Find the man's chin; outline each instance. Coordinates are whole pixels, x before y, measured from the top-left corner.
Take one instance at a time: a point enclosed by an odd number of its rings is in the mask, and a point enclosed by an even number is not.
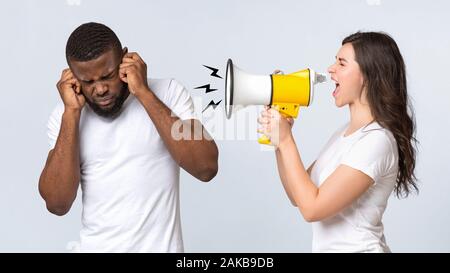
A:
[[[115,101],[110,104],[105,106],[94,103],[89,103],[89,105],[94,112],[98,115],[107,118],[112,118],[116,116],[120,110],[122,105],[118,105],[117,100],[117,98]]]
[[[95,107],[101,111],[106,112],[107,112],[111,111],[114,107],[116,103],[116,101],[115,101],[111,103],[105,106],[106,105],[102,105],[96,104],[97,107]]]
[[[88,100],[87,101],[88,104],[93,111],[98,115],[107,118],[114,118],[119,115],[123,105],[126,99],[129,95],[128,86],[124,85],[119,95],[114,97],[114,101],[106,105],[100,105],[92,101]]]

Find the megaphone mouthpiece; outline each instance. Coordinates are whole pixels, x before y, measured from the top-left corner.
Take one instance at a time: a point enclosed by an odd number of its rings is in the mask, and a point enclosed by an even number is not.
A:
[[[314,81],[315,85],[317,83],[322,83],[327,81],[327,78],[325,74],[321,73],[315,73],[315,77]]]

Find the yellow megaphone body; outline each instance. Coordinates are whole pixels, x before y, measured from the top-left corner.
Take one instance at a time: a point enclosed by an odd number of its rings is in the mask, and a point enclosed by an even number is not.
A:
[[[283,116],[288,117],[297,118],[300,106],[310,106],[313,100],[314,90],[314,84],[326,81],[326,76],[320,73],[316,73],[311,69],[307,68],[290,74],[257,75],[246,73],[234,65],[231,59],[228,59],[227,65],[225,85],[225,109],[228,120],[232,113],[242,107],[250,105],[270,105],[276,108]],[[264,135],[257,141],[262,144],[270,144],[270,140]]]

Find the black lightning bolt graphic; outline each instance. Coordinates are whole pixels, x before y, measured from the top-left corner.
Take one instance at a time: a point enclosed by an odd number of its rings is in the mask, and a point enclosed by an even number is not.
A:
[[[222,79],[223,78],[216,73],[220,70],[219,69],[204,65],[203,66],[213,71],[210,75],[214,77],[217,77]]]
[[[209,93],[210,92],[216,91],[218,89],[213,89],[209,86],[211,85],[209,84],[201,86],[194,88],[195,89],[205,89],[205,93]]]
[[[202,113],[207,110],[211,105],[213,108],[214,109],[219,105],[222,100],[221,100],[216,103],[215,104],[214,100],[211,100],[211,101],[205,108],[202,112]]]

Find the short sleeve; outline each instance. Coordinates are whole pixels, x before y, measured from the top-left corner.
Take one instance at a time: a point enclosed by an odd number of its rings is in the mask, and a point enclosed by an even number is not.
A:
[[[187,89],[182,85],[172,78],[168,87],[168,92],[167,105],[172,111],[172,112],[182,120],[197,119],[195,112],[195,109],[193,101]]]
[[[54,109],[51,114],[48,120],[47,125],[47,133],[49,146],[50,150],[53,149],[56,143],[57,138],[59,134],[61,123],[62,116],[64,109],[63,103],[59,103]]]
[[[353,145],[347,154],[345,154],[341,163],[361,171],[373,179],[375,183],[380,180],[380,178],[387,175],[396,170],[398,158],[395,148],[395,140],[383,130],[373,130],[366,134],[355,143]]]

